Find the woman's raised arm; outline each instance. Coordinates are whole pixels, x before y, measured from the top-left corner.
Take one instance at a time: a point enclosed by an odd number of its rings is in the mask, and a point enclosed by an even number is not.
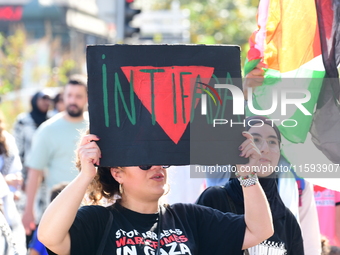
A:
[[[84,196],[87,188],[96,174],[96,168],[94,164],[99,164],[100,152],[99,148],[95,142],[100,139],[94,135],[85,135],[82,140],[78,152],[81,163],[81,170],[78,176],[53,200],[44,213],[39,225],[38,232],[38,239],[48,248],[55,253],[62,255],[70,254],[70,238],[69,231],[76,216],[76,214]]]
[[[243,192],[245,213],[244,214],[246,226],[246,230],[242,250],[256,245],[273,235],[274,231],[273,227],[271,211],[264,192],[261,186],[257,180],[257,176],[252,174],[253,166],[255,166],[261,156],[259,149],[255,145],[251,134],[247,132],[243,132],[243,135],[248,139],[241,144],[240,149],[242,151],[241,156],[249,158],[249,163],[245,165],[237,165],[239,179],[247,179],[248,181],[243,182],[242,188]]]

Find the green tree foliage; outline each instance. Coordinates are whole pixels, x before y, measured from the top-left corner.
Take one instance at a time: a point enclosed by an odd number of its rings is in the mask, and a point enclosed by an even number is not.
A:
[[[47,82],[46,87],[56,87],[65,86],[71,73],[72,73],[77,66],[75,61],[71,59],[66,59],[64,60],[63,60],[60,66],[49,69],[49,75],[50,79]],[[79,65],[78,68],[80,68]]]
[[[242,49],[242,57],[244,60],[248,47],[248,40],[251,34],[256,28],[256,14],[259,1],[257,0],[198,0],[194,1],[190,0],[180,0],[181,9],[190,9],[190,25],[191,43],[198,44],[227,44],[240,45]],[[148,6],[152,9],[170,9],[171,3],[174,0],[165,0],[161,1],[153,0],[148,0]]]
[[[181,0],[182,8],[186,8],[190,10],[191,32],[191,42],[196,43],[231,44],[233,44],[244,46],[247,42],[250,35],[256,28],[256,18],[257,4],[249,0],[207,0],[195,1]]]
[[[12,35],[6,37],[0,33],[0,113],[2,112],[4,118],[4,122],[7,123],[7,127],[10,131],[14,122],[16,117],[20,112],[28,110],[29,109],[25,109],[25,103],[21,101],[20,91],[22,84],[23,63],[29,59],[34,58],[35,51],[30,51],[29,47],[26,40],[26,32],[22,29],[16,29]],[[33,68],[32,73],[33,81],[37,82],[44,77],[48,77],[45,87],[56,87],[63,86],[67,83],[68,77],[76,68],[81,69],[81,64],[65,57],[59,67],[45,66],[37,66]],[[5,94],[11,94],[10,99],[5,100]]]
[[[24,48],[26,39],[26,33],[21,29],[17,29],[14,34],[6,38],[0,33],[0,86],[0,95],[7,93],[7,92],[20,89],[22,77],[22,73],[23,53]]]

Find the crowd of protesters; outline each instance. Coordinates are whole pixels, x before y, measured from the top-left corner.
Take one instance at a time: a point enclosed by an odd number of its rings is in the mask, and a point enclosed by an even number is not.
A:
[[[340,192],[313,185],[295,176],[285,179],[278,176],[268,181],[263,175],[259,182],[256,174],[247,177],[239,176],[239,181],[234,178],[219,178],[220,183],[213,183],[208,179],[202,181],[202,187],[196,180],[190,196],[185,190],[189,187],[183,184],[179,190],[180,198],[173,196],[168,201],[175,203],[189,202],[193,205],[177,205],[166,207],[158,207],[159,199],[163,196],[166,179],[166,171],[171,177],[171,171],[177,172],[172,182],[180,182],[189,178],[187,174],[189,169],[182,166],[172,167],[168,170],[161,166],[151,166],[145,169],[136,167],[117,167],[109,169],[100,168],[95,172],[93,164],[100,160],[100,151],[95,142],[100,139],[93,135],[82,136],[88,128],[86,78],[81,75],[73,75],[61,92],[53,96],[42,90],[31,96],[31,111],[19,114],[12,130],[7,130],[0,115],[0,254],[45,254],[55,252],[59,254],[78,254],[80,249],[83,254],[101,251],[101,239],[95,234],[102,231],[105,235],[107,222],[111,219],[102,207],[94,206],[77,212],[83,198],[87,194],[87,201],[93,200],[93,204],[99,204],[98,200],[102,199],[104,205],[111,206],[115,217],[120,217],[123,213],[132,218],[137,217],[142,221],[149,221],[153,224],[158,221],[155,212],[159,212],[164,221],[173,222],[164,233],[172,231],[171,227],[185,227],[186,238],[192,238],[188,247],[183,244],[179,246],[182,252],[173,254],[195,254],[191,250],[199,249],[198,253],[223,250],[228,251],[245,250],[245,254],[259,254],[255,245],[262,243],[261,249],[268,248],[268,254],[309,254],[340,254]],[[280,133],[275,128],[269,130],[276,139],[277,145],[270,144],[266,138],[258,137],[262,143],[245,134],[246,142],[240,146],[243,154],[255,163],[266,153],[274,153],[276,158],[275,164],[285,164],[285,160],[280,154]],[[163,180],[157,188],[145,190],[138,188],[136,175],[142,179],[144,174],[157,169]],[[261,64],[246,76],[256,83],[245,83],[244,86],[259,86],[262,82],[263,73]],[[59,198],[54,200],[47,210],[41,221],[41,233],[37,236],[37,230],[42,216],[51,200],[52,191],[57,188],[58,192],[67,185],[57,186],[66,182],[70,183]],[[225,217],[222,213],[193,204],[197,199],[197,203],[234,213]],[[230,240],[220,240],[218,247],[216,242],[218,235],[209,238],[209,230],[227,236]],[[80,175],[74,162],[76,158],[75,152],[80,141],[82,141],[78,150],[79,164],[82,170]],[[99,186],[89,196],[87,187],[93,185],[93,177]],[[107,201],[114,197],[119,198],[113,207]],[[136,221],[134,227],[145,228],[146,224]],[[98,225],[91,223],[92,229],[85,226],[93,220],[94,215]],[[283,232],[277,226],[286,226],[290,232]],[[39,242],[40,238],[53,251],[48,251],[43,244]],[[96,239],[100,245],[92,245],[92,239]],[[164,245],[156,240],[155,248]],[[202,190],[209,186],[216,186],[208,189],[201,195]],[[248,178],[254,182],[250,184],[244,180]],[[273,217],[275,227],[269,225]],[[122,228],[119,224],[126,224],[120,220],[117,229]],[[236,230],[223,229],[236,226]],[[182,197],[185,192],[191,198]],[[211,193],[213,198],[209,198],[207,191]],[[81,242],[88,239],[86,246]],[[219,195],[225,198],[217,201]],[[269,203],[264,203],[266,195]],[[135,204],[140,199],[145,202]],[[263,219],[255,218],[261,214]],[[209,247],[204,247],[203,240]],[[265,217],[269,210],[271,215]],[[294,236],[295,240],[289,240]]]

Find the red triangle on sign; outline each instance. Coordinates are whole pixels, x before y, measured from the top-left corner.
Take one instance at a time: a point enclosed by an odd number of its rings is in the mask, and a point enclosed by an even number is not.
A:
[[[196,66],[178,66],[164,67],[142,66],[126,66],[121,68],[127,79],[130,83],[132,78],[134,91],[142,103],[148,110],[151,114],[153,120],[158,123],[173,142],[177,144],[182,136],[190,120],[191,111],[196,79],[198,77],[206,83],[209,83],[211,77],[214,71],[214,67]],[[198,103],[198,99],[193,103],[195,108]],[[200,94],[200,91],[195,92]]]

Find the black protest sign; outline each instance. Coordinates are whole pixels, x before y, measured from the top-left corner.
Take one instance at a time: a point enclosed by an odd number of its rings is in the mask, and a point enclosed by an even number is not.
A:
[[[98,144],[102,153],[101,166],[175,165],[201,164],[244,163],[237,149],[244,139],[240,133],[244,129],[242,125],[234,126],[223,125],[213,126],[214,119],[235,120],[244,119],[243,115],[233,116],[231,95],[227,89],[215,89],[213,84],[226,82],[241,88],[240,55],[239,47],[235,46],[175,45],[96,45],[87,47],[88,90],[89,98],[90,132],[101,138]],[[202,115],[201,98],[203,94],[208,95],[205,99],[207,103],[206,108],[207,113]],[[221,155],[222,161],[210,155]]]

